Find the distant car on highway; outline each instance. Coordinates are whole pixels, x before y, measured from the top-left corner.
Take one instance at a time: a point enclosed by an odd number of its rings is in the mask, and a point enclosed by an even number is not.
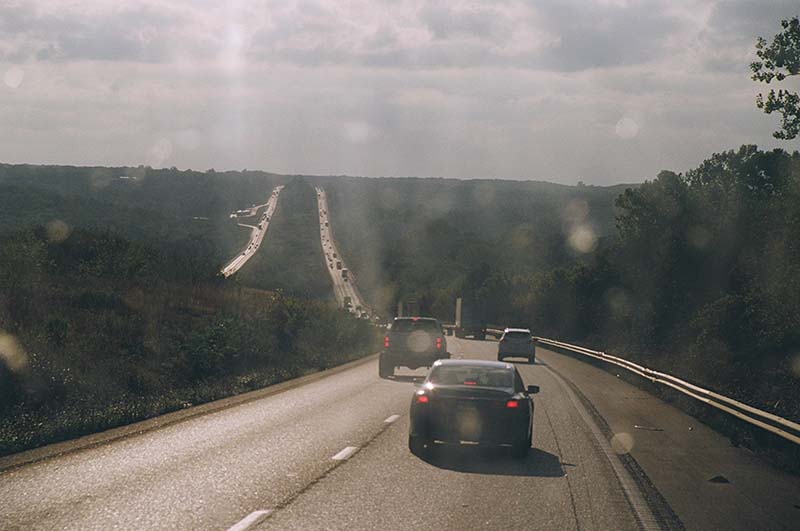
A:
[[[440,324],[437,319],[422,317],[399,317],[394,319],[384,338],[384,346],[379,358],[379,377],[386,378],[393,375],[396,367],[406,367],[412,370],[422,367],[431,367],[436,360],[451,358],[447,348],[447,343]]]
[[[513,457],[524,458],[531,448],[533,433],[534,404],[530,395],[540,392],[538,385],[525,387],[516,367],[507,363],[478,360],[440,360],[435,362],[422,385],[414,394],[410,408],[410,420],[408,444],[412,454],[424,456],[434,447],[434,443],[458,445],[464,443],[510,447]]]
[[[498,344],[498,352],[497,357],[498,361],[502,361],[506,358],[513,357],[519,357],[526,358],[531,365],[535,360],[535,344],[530,330],[519,328],[506,328],[503,333]]]

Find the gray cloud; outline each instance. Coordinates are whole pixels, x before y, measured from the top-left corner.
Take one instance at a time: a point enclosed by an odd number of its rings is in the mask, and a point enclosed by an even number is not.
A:
[[[470,7],[461,9],[455,8],[444,2],[432,2],[425,5],[420,11],[420,19],[436,39],[445,39],[462,37],[495,40],[503,40],[508,33],[511,25],[501,12],[491,9]]]
[[[557,70],[577,70],[637,64],[658,59],[664,53],[664,41],[680,27],[681,21],[667,12],[668,3],[644,2],[635,2],[630,5],[619,6],[612,3],[589,6],[586,2],[571,0],[564,1],[552,0],[535,3],[537,10],[543,17],[547,27],[552,29],[558,36],[557,44],[549,48],[544,55],[543,62],[547,67]]]
[[[780,30],[778,21],[800,14],[800,7],[796,0],[723,0],[715,3],[708,21],[709,30],[715,33],[717,38],[728,41],[743,41],[752,44],[758,36],[770,38]]]
[[[493,2],[402,0],[353,4],[331,0],[262,0],[250,2],[175,1],[167,8],[156,0],[123,1],[85,0],[75,6],[45,0],[0,4],[0,74],[25,72],[20,85],[0,83],[4,105],[0,107],[0,160],[19,162],[143,164],[154,147],[167,140],[174,147],[165,165],[198,168],[259,168],[288,173],[532,178],[603,183],[649,179],[664,167],[683,171],[715,150],[730,149],[744,142],[778,145],[769,135],[776,124],[753,106],[759,88],[746,73],[755,35],[772,36],[792,5],[782,1],[760,11],[761,2],[698,0],[505,0]]]
[[[7,47],[2,59],[9,61],[22,62],[32,59],[43,61],[68,61],[81,60],[159,62],[168,60],[176,43],[173,37],[184,21],[172,11],[158,11],[152,7],[137,6],[112,13],[90,16],[77,13],[52,14],[39,12],[34,4],[9,4],[0,8],[0,37],[12,40],[16,44]]]
[[[704,47],[705,58],[702,65],[710,71],[749,75],[749,64],[754,58],[754,45],[759,36],[769,39],[780,30],[779,21],[800,13],[800,9],[796,1],[780,0],[766,2],[758,0],[725,0],[716,2],[712,6],[706,25],[698,36],[698,44]]]

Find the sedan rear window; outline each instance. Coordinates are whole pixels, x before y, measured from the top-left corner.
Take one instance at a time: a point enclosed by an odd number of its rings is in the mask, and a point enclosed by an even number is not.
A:
[[[397,332],[410,332],[420,330],[428,332],[439,332],[439,327],[436,321],[432,320],[422,320],[404,319],[394,321],[391,330]]]
[[[429,382],[438,385],[462,385],[486,387],[508,388],[513,387],[513,372],[506,369],[487,367],[453,366],[438,366],[433,369],[429,378]]]

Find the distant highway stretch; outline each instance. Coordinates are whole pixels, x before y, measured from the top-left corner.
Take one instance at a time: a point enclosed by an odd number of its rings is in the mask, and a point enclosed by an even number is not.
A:
[[[408,409],[414,389],[412,378],[425,372],[402,373],[394,380],[379,379],[375,357],[251,395],[247,401],[143,432],[133,424],[125,437],[83,448],[79,441],[62,453],[24,464],[35,452],[0,459],[0,529],[227,529],[252,523],[251,529],[450,530],[477,529],[795,529],[800,503],[800,480],[772,468],[682,412],[606,372],[572,358],[539,348],[536,365],[518,365],[526,385],[542,387],[535,399],[534,450],[521,462],[499,452],[480,452],[471,447],[437,452],[428,463],[412,455],[407,449]],[[450,338],[450,350],[455,357],[495,359],[497,343]]]
[[[251,235],[247,245],[244,250],[229,262],[221,271],[224,277],[228,277],[239,271],[258,250],[266,234],[277,204],[280,193],[284,186],[279,184],[272,192],[267,201],[264,205],[259,205],[253,208],[255,212],[261,207],[266,206],[266,209],[261,218],[257,226],[238,223],[242,226],[251,228]]]
[[[356,280],[351,270],[347,266],[333,239],[326,194],[323,188],[317,186],[318,211],[321,243],[325,257],[325,265],[331,277],[335,296],[340,307],[346,308],[355,313],[359,311],[368,312],[368,308],[360,294],[356,285]]]

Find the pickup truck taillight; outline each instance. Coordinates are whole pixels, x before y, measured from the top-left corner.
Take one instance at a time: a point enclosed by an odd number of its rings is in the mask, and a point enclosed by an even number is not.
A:
[[[384,337],[384,348],[389,348],[390,346],[390,339],[388,335]]]
[[[437,350],[441,350],[443,346],[443,340],[441,337],[437,337],[436,340],[436,346]]]

